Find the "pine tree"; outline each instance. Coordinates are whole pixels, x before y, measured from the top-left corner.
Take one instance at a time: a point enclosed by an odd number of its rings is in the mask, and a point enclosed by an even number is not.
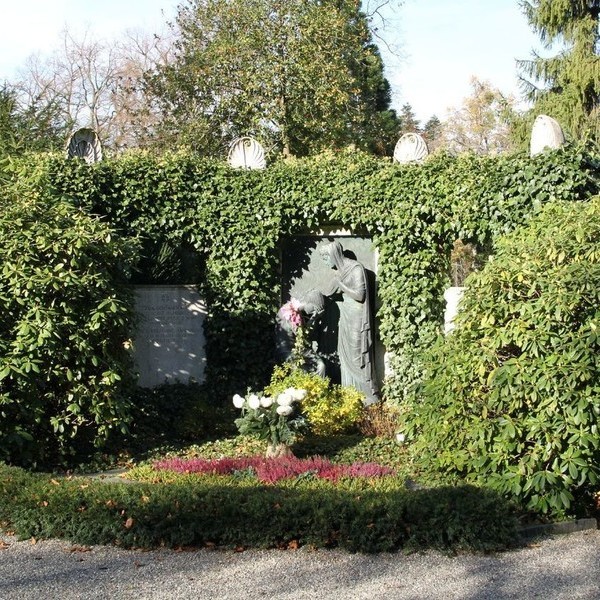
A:
[[[587,135],[598,138],[600,133],[599,107],[600,103],[600,59],[598,55],[600,0],[534,0],[520,2],[525,14],[533,30],[538,33],[543,44],[549,49],[557,43],[561,51],[553,57],[544,58],[534,53],[533,60],[519,61],[519,66],[525,75],[522,79],[527,97],[535,103],[529,120],[540,114],[546,114],[558,120],[566,131],[576,138]]]
[[[410,133],[420,133],[421,131],[420,123],[416,116],[412,107],[410,103],[405,103],[402,107],[399,115],[401,126],[401,134]]]

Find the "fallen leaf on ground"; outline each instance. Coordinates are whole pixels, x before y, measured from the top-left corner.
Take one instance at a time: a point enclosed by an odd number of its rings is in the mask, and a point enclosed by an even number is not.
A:
[[[64,551],[71,553],[80,553],[89,552],[93,549],[92,548],[88,546],[75,545]]]

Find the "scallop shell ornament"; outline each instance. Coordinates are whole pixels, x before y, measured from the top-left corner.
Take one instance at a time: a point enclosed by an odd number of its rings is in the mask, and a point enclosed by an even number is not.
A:
[[[395,162],[403,164],[414,162],[420,162],[428,156],[429,152],[425,140],[419,135],[415,133],[405,133],[398,141],[395,147],[393,157]]]
[[[265,152],[261,144],[253,138],[247,137],[242,137],[233,141],[230,147],[228,155],[228,161],[231,167],[237,168],[254,169],[263,169],[266,167]]]
[[[81,128],[72,134],[66,146],[66,158],[80,158],[89,164],[93,164],[102,160],[102,148],[98,136],[94,130],[86,128]]]

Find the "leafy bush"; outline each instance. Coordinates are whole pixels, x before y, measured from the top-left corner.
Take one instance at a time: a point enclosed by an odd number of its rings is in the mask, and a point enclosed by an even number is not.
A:
[[[267,486],[254,480],[207,475],[203,477],[179,475],[176,482],[165,484],[138,483],[112,484],[90,479],[53,479],[47,476],[26,474],[21,470],[0,465],[0,520],[22,539],[60,537],[82,544],[115,544],[125,547],[171,547],[192,546],[279,547],[306,545],[343,548],[351,551],[381,552],[405,549],[499,550],[515,542],[516,520],[510,506],[493,492],[469,486],[410,491],[395,477],[341,480],[335,485],[325,480],[298,479]]]
[[[306,416],[311,432],[317,435],[328,436],[347,432],[355,428],[362,414],[364,396],[354,388],[333,384],[327,379],[312,373],[308,373],[300,369],[295,369],[288,364],[275,367],[270,385],[264,390],[266,394],[276,396],[289,387],[305,390],[306,394],[301,402],[302,412]]]
[[[131,294],[124,282],[135,255],[134,242],[118,239],[108,225],[63,201],[51,202],[35,198],[5,197],[0,204],[0,458],[14,463],[32,465],[47,464],[62,460],[93,443],[100,444],[112,429],[125,427],[129,419],[129,404],[124,391],[129,378],[131,359],[126,346],[131,333],[133,308]]]
[[[558,515],[574,507],[574,500],[586,495],[600,475],[600,198],[595,198],[588,203],[552,203],[524,227],[498,241],[496,254],[481,272],[469,278],[456,330],[434,347],[428,363],[428,376],[421,401],[405,414],[407,432],[414,436],[414,452],[430,467],[466,477],[468,481],[481,482],[508,496],[519,498],[528,509]]]

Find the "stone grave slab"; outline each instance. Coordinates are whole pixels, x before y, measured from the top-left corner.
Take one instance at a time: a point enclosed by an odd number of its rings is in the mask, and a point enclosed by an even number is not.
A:
[[[135,362],[139,375],[138,385],[145,387],[153,387],[166,383],[176,383],[203,382],[206,361],[203,325],[206,314],[206,308],[194,286],[188,285],[147,285],[135,287],[136,305],[138,325],[134,343]]]

